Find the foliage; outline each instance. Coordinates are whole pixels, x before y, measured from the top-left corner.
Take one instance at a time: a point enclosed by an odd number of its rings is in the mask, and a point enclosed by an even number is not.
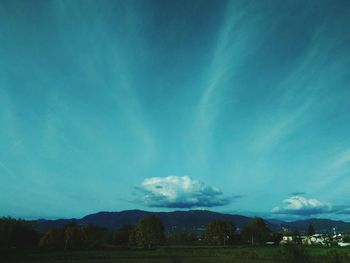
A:
[[[208,244],[215,245],[226,245],[226,243],[232,240],[233,235],[235,231],[235,227],[232,222],[228,221],[217,220],[213,220],[207,225],[205,235],[205,239]]]
[[[113,239],[113,243],[116,245],[128,245],[130,238],[135,228],[135,226],[131,225],[124,225],[114,233]]]
[[[0,248],[24,248],[33,247],[37,245],[39,238],[39,233],[35,230],[33,225],[29,222],[24,220],[19,220],[11,218],[0,218]]]
[[[315,230],[312,224],[310,223],[307,230],[307,234],[310,236],[314,235],[315,234]]]
[[[343,242],[345,242],[349,243],[350,241],[350,235],[349,234],[343,237]]]
[[[264,262],[266,263],[279,262],[287,263],[292,261],[285,260],[285,255],[281,256],[281,250],[286,247],[248,246],[229,246],[225,247],[209,246],[194,246],[166,246],[149,250],[133,248],[128,249],[124,248],[120,248],[99,250],[77,251],[53,251],[31,250],[9,250],[9,254],[5,258],[5,262],[25,262],[29,261],[33,263],[38,262],[101,262],[132,262],[136,263],[157,262],[161,263],[178,262],[201,262],[205,263],[214,262],[227,263],[240,262],[253,263]],[[312,263],[348,263],[349,261],[349,248],[340,248],[336,247],[332,248],[318,247],[304,247],[305,251],[309,253],[310,257]],[[0,250],[0,261],[4,258],[4,254]],[[302,263],[308,262],[306,261],[299,261]]]
[[[155,246],[163,244],[165,242],[165,238],[164,229],[163,225],[159,218],[154,215],[150,215],[150,216],[144,218],[139,221],[130,237],[130,243],[133,244],[147,248],[151,248]]]
[[[272,233],[272,239],[271,239],[275,244],[279,244],[280,242],[283,238],[283,234],[281,233]]]
[[[54,250],[55,249],[63,249],[64,247],[64,230],[59,228],[50,228],[41,238],[39,243],[39,247],[41,248]]]
[[[83,227],[83,230],[85,234],[85,248],[90,249],[95,248],[99,248],[105,244],[112,244],[114,235],[113,231],[109,229],[103,227],[99,227],[91,225],[87,225],[89,226]]]
[[[189,232],[183,231],[181,232],[175,232],[168,234],[167,239],[169,243],[174,244],[194,244],[198,239],[196,233],[192,232]]]
[[[98,227],[90,225],[85,227],[81,227],[75,223],[69,223],[64,226],[64,228],[52,228],[47,231],[40,240],[39,247],[41,248],[55,250],[70,250],[87,249],[98,248],[104,244],[112,242],[112,235],[111,231],[105,228]]]
[[[284,231],[282,237],[281,235],[281,240],[284,234],[284,236],[288,236],[292,237],[292,243],[298,244],[301,245],[302,243],[302,239],[299,231],[295,230],[286,230],[288,231]],[[273,233],[273,236],[275,236],[275,233]]]
[[[67,250],[71,250],[80,249],[84,247],[84,244],[86,239],[85,234],[81,227],[75,223],[70,223],[65,226],[64,231],[64,249]]]
[[[276,262],[287,263],[306,263],[311,262],[309,256],[305,251],[302,246],[293,244],[289,244],[281,247],[276,257]]]
[[[266,243],[271,237],[271,232],[269,229],[266,225],[263,219],[261,218],[256,217],[251,220],[243,229],[241,233],[242,237],[242,240],[249,243],[253,245],[262,245]]]
[[[342,252],[344,253],[338,252],[333,250],[327,253],[326,256],[322,257],[318,262],[331,263],[346,263],[350,262],[350,256],[348,253]]]

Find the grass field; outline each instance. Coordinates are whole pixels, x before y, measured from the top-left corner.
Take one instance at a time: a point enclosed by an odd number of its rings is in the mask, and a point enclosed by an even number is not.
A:
[[[65,262],[94,262],[98,263],[119,262],[123,262],[130,263],[135,262],[146,263],[150,262],[159,263],[187,263],[191,262],[198,263],[207,263],[212,262],[233,263],[237,262],[248,263],[256,263],[261,262],[270,263],[274,262],[279,251],[280,247],[244,247],[239,246],[235,247],[163,247],[152,250],[145,250],[137,249],[133,250],[127,249],[88,251],[58,252],[39,251],[39,250],[32,251],[10,252],[2,258],[2,262],[48,262],[52,263]],[[328,253],[337,252],[350,254],[350,248],[337,248],[311,247],[306,249],[306,252],[313,257],[322,256]]]

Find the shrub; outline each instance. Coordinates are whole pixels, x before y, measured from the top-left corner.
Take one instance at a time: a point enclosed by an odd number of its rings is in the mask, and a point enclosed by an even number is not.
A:
[[[282,246],[277,254],[275,262],[292,263],[307,263],[311,262],[309,255],[307,254],[302,246],[293,244],[287,244],[289,245]]]
[[[318,257],[319,258],[315,259],[315,262],[320,263],[349,263],[350,261],[350,256],[346,253],[341,253],[334,250],[331,251],[326,254],[326,255]]]
[[[19,248],[24,248],[37,246],[39,238],[38,232],[36,231],[31,223],[27,221],[10,218],[0,218],[0,248],[8,248],[12,247]]]

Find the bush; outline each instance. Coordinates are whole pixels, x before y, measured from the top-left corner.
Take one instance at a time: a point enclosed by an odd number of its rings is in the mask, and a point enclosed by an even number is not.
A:
[[[188,245],[195,244],[198,239],[196,234],[193,232],[175,232],[168,234],[167,239],[167,241],[171,244],[186,244]]]
[[[241,232],[242,240],[253,245],[263,245],[268,241],[271,239],[271,232],[269,228],[267,226],[265,222],[262,218],[253,218],[242,230]]]
[[[292,263],[306,263],[311,262],[309,255],[307,254],[302,246],[293,244],[289,244],[281,247],[276,257],[276,258],[275,262]]]
[[[135,228],[135,226],[131,225],[123,225],[122,227],[117,230],[116,231],[113,236],[113,244],[118,245],[127,246],[130,240],[130,237]]]
[[[315,258],[315,262],[320,263],[349,263],[350,261],[350,256],[346,253],[341,253],[334,250],[331,251],[326,254],[326,255]]]
[[[42,237],[40,240],[39,245],[40,248],[52,250],[60,250],[64,248],[64,244],[65,234],[63,229],[57,228],[50,228]]]
[[[71,223],[64,226],[64,228],[51,228],[44,234],[40,240],[39,247],[44,249],[55,250],[68,250],[91,249],[95,249],[99,248],[108,243],[111,244],[113,240],[113,232],[105,228],[90,225],[83,227],[80,226],[75,223]]]
[[[151,215],[141,219],[137,224],[135,228],[130,235],[130,239],[129,241],[131,245],[135,244],[142,247],[150,249],[160,245],[164,244],[165,240],[164,227],[160,219],[154,215]]]
[[[10,218],[0,218],[0,248],[24,248],[33,247],[37,246],[39,238],[38,232],[36,231],[31,223],[27,221]]]
[[[231,243],[232,237],[236,229],[236,228],[233,223],[229,221],[219,220],[214,220],[210,222],[209,222],[206,228],[205,237],[206,242],[211,245],[226,245],[227,243]]]

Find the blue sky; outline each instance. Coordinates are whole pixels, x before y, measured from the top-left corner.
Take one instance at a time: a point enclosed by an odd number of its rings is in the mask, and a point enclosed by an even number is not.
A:
[[[350,220],[350,30],[350,3],[346,1],[204,1],[59,1],[2,1],[0,8],[0,216],[43,217],[79,217],[98,211],[116,211],[134,208],[161,211],[180,209],[201,209],[289,219],[311,217],[323,217]]]

